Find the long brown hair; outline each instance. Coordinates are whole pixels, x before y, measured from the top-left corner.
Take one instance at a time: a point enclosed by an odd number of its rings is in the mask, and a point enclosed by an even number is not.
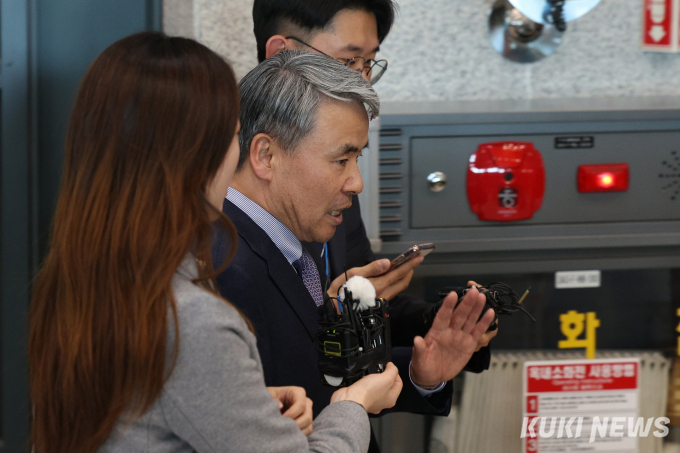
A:
[[[30,312],[29,367],[33,413],[32,442],[35,453],[92,453],[102,446],[119,420],[143,414],[156,400],[175,363],[179,344],[168,344],[168,328],[178,330],[171,281],[182,260],[191,252],[199,265],[199,283],[211,289],[214,273],[210,253],[212,221],[218,215],[234,240],[234,226],[206,200],[205,191],[224,158],[233,137],[239,116],[237,83],[229,65],[209,49],[192,40],[146,32],[124,38],[107,48],[91,65],[81,84],[69,122],[61,190],[55,214],[50,250],[37,277]]]

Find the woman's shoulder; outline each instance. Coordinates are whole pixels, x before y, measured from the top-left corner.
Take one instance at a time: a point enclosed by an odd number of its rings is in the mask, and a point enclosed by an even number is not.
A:
[[[247,325],[240,312],[218,295],[194,283],[187,277],[177,274],[173,280],[173,292],[177,309],[177,316],[181,330],[193,330],[199,328],[204,331],[210,331],[216,329],[232,329],[239,333],[246,332],[250,333]]]

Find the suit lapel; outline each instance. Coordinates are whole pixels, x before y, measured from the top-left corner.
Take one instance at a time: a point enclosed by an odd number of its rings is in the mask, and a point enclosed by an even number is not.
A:
[[[269,277],[283,294],[286,302],[296,314],[312,339],[319,329],[316,305],[311,295],[303,283],[301,278],[267,234],[249,217],[231,202],[225,199],[223,211],[232,221],[235,225],[239,235],[257,255],[267,262]]]

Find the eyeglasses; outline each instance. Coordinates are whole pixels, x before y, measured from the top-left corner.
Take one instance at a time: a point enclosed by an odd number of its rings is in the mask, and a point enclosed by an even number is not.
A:
[[[289,36],[285,39],[291,39],[300,43],[319,53],[333,58],[342,63],[347,67],[361,73],[364,78],[368,80],[371,85],[377,83],[386,71],[388,64],[387,60],[376,60],[368,59],[358,56],[349,59],[343,58],[335,58],[315,48],[301,40],[293,36]]]

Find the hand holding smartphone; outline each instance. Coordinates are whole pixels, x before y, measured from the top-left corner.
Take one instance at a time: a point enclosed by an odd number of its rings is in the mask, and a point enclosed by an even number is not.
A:
[[[424,243],[422,244],[414,245],[408,249],[403,253],[392,260],[388,272],[394,269],[404,263],[418,256],[425,256],[434,250],[435,247],[433,243]]]

